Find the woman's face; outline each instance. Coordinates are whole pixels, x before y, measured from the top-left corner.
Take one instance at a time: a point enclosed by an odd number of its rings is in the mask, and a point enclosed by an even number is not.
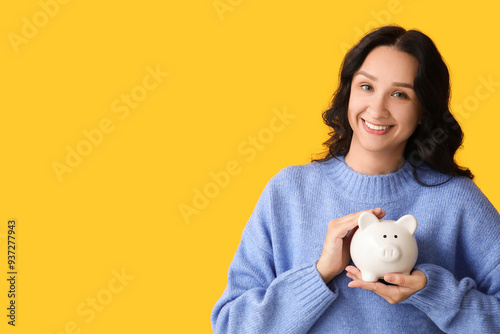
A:
[[[356,154],[368,154],[372,153],[402,157],[408,139],[412,134],[422,118],[422,110],[413,87],[414,79],[418,69],[418,60],[412,56],[389,46],[380,46],[371,51],[360,68],[355,74],[352,80],[348,110],[348,119],[353,132],[353,137],[351,142],[350,151]]]

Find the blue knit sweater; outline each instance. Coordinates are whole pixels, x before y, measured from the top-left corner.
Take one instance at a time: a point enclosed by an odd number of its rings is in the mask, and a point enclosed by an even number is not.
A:
[[[370,176],[357,173],[347,166],[343,157],[323,162],[285,168],[272,178],[265,188],[243,233],[241,242],[229,269],[227,286],[212,312],[212,327],[215,333],[259,334],[278,333],[500,333],[500,217],[497,211],[472,181],[463,177],[454,177],[450,181],[436,187],[425,187],[416,182],[409,162],[393,174]],[[329,220],[352,213],[381,206],[386,212],[384,219],[396,220],[406,214],[413,214],[419,222],[415,235],[420,250],[416,267],[427,275],[427,283],[425,287],[402,302],[392,305],[371,291],[348,288],[349,279],[343,273],[334,278],[329,284],[325,284],[316,268],[316,263],[321,254]],[[428,184],[437,184],[450,178],[424,166],[417,170],[420,180]]]

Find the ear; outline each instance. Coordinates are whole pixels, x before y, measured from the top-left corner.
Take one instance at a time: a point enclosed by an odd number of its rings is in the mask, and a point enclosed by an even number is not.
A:
[[[416,218],[412,215],[405,215],[395,222],[403,226],[409,230],[412,235],[415,233],[417,226],[417,222]]]
[[[380,222],[379,220],[373,213],[369,212],[364,212],[359,216],[358,221],[358,225],[361,230],[365,230],[368,226],[374,223],[378,223]]]

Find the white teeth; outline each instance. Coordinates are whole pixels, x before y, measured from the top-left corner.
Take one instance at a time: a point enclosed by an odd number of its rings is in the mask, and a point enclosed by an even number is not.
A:
[[[366,121],[364,121],[367,126],[371,129],[376,130],[386,130],[390,128],[390,126],[378,126],[370,123]]]

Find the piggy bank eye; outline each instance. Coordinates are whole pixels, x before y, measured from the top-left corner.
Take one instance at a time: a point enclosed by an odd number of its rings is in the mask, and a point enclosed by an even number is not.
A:
[[[383,238],[387,238],[387,235],[383,235]]]
[[[394,238],[398,238],[398,236],[396,235],[394,235]]]

